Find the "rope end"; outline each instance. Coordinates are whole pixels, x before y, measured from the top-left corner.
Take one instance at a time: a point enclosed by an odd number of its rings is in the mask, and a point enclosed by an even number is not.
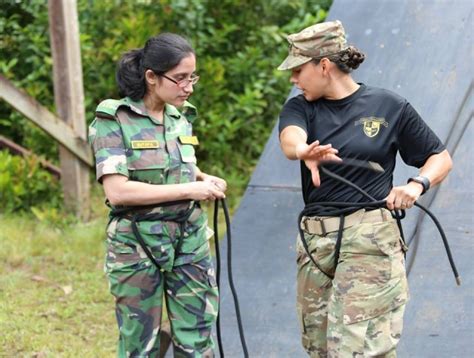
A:
[[[458,276],[455,278],[457,286],[461,286],[461,278]]]
[[[381,165],[379,163],[371,161],[368,161],[368,163],[371,169],[377,172],[383,172],[385,171]]]

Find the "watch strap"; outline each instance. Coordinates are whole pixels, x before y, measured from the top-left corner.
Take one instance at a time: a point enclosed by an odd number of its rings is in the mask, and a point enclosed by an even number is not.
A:
[[[407,183],[409,183],[412,181],[416,182],[422,185],[423,186],[423,190],[421,194],[422,195],[428,191],[430,187],[430,180],[426,177],[418,175],[419,176],[412,177],[408,179]]]

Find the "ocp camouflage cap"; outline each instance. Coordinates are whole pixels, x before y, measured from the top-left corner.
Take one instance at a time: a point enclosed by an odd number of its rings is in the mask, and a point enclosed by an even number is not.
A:
[[[278,68],[278,70],[289,70],[315,59],[320,58],[341,52],[348,47],[344,29],[340,20],[316,24],[306,28],[298,33],[287,36],[287,39],[290,44],[289,54],[282,64]]]

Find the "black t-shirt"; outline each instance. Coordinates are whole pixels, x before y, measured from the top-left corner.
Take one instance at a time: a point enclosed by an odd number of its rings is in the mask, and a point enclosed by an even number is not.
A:
[[[349,180],[378,200],[384,199],[391,190],[396,157],[398,150],[406,164],[417,167],[422,167],[429,156],[442,152],[445,148],[442,142],[426,124],[412,106],[403,98],[387,90],[372,87],[361,84],[359,89],[348,97],[338,100],[319,99],[310,103],[301,95],[292,98],[284,106],[280,114],[279,131],[290,125],[295,125],[305,130],[308,136],[307,144],[319,139],[321,144],[330,144],[339,151],[339,157],[346,157],[377,162],[384,168],[385,172],[381,173],[361,168],[344,165],[326,164],[327,169]],[[302,160],[301,169],[303,195],[305,204],[324,201],[339,202],[367,202],[366,198],[352,188],[321,173],[321,185],[318,189],[312,184],[311,173]]]

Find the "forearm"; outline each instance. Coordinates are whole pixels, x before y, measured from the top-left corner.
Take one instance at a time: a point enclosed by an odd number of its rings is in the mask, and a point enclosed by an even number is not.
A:
[[[444,179],[452,168],[453,163],[450,155],[447,150],[442,151],[444,152],[430,156],[424,165],[421,169],[419,175],[426,177],[430,180],[430,186],[433,187],[443,181]]]
[[[280,144],[283,152],[288,159],[295,160],[299,159],[297,153],[301,151],[301,147],[302,148],[307,146],[307,135],[305,131],[301,128],[296,126],[289,126],[284,129],[280,135]]]
[[[149,184],[141,182],[128,180],[125,176],[117,175],[110,175],[103,178],[104,190],[107,198],[112,205],[121,205],[128,206],[157,204],[165,202],[190,199],[190,192],[188,184],[169,184],[159,185]]]

